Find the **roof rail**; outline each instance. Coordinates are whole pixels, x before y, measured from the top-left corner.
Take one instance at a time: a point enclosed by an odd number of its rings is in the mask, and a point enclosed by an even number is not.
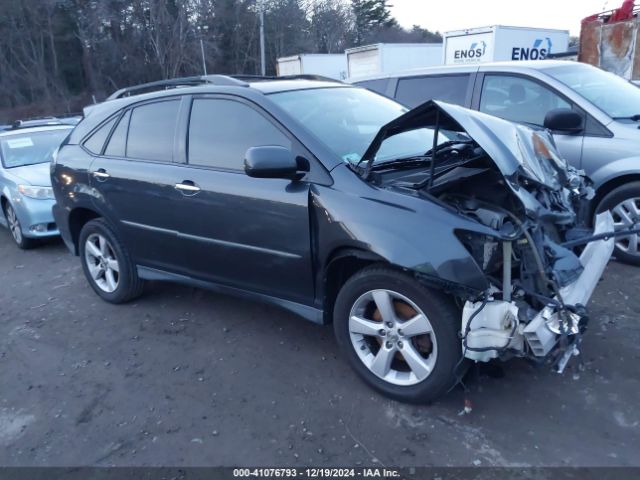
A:
[[[208,84],[223,86],[248,86],[247,83],[233,77],[224,75],[204,75],[200,76],[185,77],[156,81],[124,88],[115,92],[106,99],[112,100],[138,94],[167,89]]]
[[[37,119],[23,120],[16,120],[9,126],[9,130],[13,130],[45,126],[51,126],[68,125],[68,123],[64,122],[58,118],[50,116]]]
[[[232,77],[236,79],[250,81],[268,81],[291,80],[302,80],[321,81],[339,83],[343,83],[343,81],[332,78],[320,75],[310,74],[295,74],[297,75],[275,76],[247,75],[233,75]]]
[[[340,80],[328,77],[322,75],[310,74],[298,74],[296,75],[291,75],[279,77],[277,78],[284,80],[301,80],[320,81],[338,83],[345,83]]]

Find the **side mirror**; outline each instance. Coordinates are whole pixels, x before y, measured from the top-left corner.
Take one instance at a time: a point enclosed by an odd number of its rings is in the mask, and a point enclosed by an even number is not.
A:
[[[584,118],[578,113],[569,109],[555,109],[548,112],[544,121],[544,127],[552,131],[571,134],[572,133],[579,133],[583,131],[584,127]]]
[[[245,172],[248,176],[256,178],[277,178],[294,180],[299,178],[304,174],[300,170],[297,159],[289,149],[281,146],[261,146],[249,148],[245,155],[245,160],[244,164]]]

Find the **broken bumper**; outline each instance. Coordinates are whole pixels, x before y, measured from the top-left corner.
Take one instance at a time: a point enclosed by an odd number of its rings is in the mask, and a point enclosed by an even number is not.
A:
[[[610,238],[591,242],[585,248],[580,257],[580,261],[584,268],[583,272],[576,281],[560,290],[560,295],[564,304],[569,307],[586,306],[609,261],[614,249],[614,239]],[[581,317],[576,314],[570,314],[568,323],[562,320],[557,306],[549,305],[537,314],[532,321],[525,326],[522,333],[533,354],[537,357],[545,357],[556,345],[558,336],[562,333],[573,335],[579,333],[579,324]],[[614,231],[613,218],[609,212],[603,212],[596,217],[594,235],[610,232]],[[560,300],[557,296],[554,300]]]

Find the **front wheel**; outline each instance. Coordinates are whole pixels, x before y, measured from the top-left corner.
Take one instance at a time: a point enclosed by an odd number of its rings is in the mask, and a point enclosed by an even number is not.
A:
[[[141,295],[143,288],[143,281],[138,277],[136,267],[123,244],[109,225],[102,218],[89,221],[82,229],[79,237],[80,255],[84,273],[93,290],[103,299],[111,303],[119,304],[129,301]]]
[[[369,385],[388,396],[401,401],[416,403],[429,402],[442,395],[456,383],[456,369],[462,373],[466,365],[462,360],[462,352],[458,333],[461,322],[461,314],[449,299],[440,293],[424,287],[409,275],[385,267],[373,267],[362,270],[346,282],[339,293],[334,310],[334,329],[338,344],[354,369]]]
[[[640,228],[640,182],[631,182],[615,189],[604,197],[597,208],[597,214],[609,210],[613,217],[615,230],[630,229],[636,229]],[[616,238],[614,255],[619,260],[628,264],[640,266],[640,237],[637,233]]]
[[[22,227],[15,211],[11,205],[7,203],[4,208],[4,212],[8,227],[12,237],[17,246],[21,249],[29,249],[35,246],[36,241],[34,239],[25,237],[22,231]]]

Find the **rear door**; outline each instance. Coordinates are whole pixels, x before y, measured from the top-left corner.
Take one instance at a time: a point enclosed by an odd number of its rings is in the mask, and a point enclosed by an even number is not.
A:
[[[275,120],[253,104],[235,97],[214,95],[194,97],[191,110],[186,142],[188,154],[188,166],[183,168],[183,180],[194,187],[192,191],[182,191],[187,207],[180,221],[180,229],[186,239],[187,265],[190,275],[207,280],[255,291],[303,303],[313,297],[313,289],[309,216],[309,183],[305,181],[251,178],[244,173],[244,159],[247,148],[268,145],[277,145],[291,148],[297,155],[306,156],[306,152]]]
[[[181,180],[180,160],[185,156],[179,151],[177,137],[181,113],[188,107],[187,98],[172,97],[165,99],[139,104],[122,112],[99,154],[91,164],[92,186],[97,193],[96,200],[100,209],[123,236],[129,250],[138,264],[165,270],[179,270],[183,260],[183,246],[177,232],[183,213],[181,204],[185,199],[174,186]],[[85,148],[92,143],[92,137],[85,143]]]

